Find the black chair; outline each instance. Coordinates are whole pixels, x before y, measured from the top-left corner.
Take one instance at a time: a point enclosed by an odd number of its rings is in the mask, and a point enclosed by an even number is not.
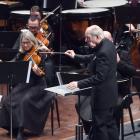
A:
[[[132,102],[132,97],[135,96],[140,96],[140,92],[131,92],[131,94],[127,94],[123,99],[121,105],[122,116],[121,119],[121,140],[124,140],[124,137],[127,136],[132,135],[133,133],[134,137],[136,133],[140,132],[140,130],[137,130],[136,132],[134,123],[133,119],[133,117],[132,113],[131,106],[130,106]],[[132,130],[132,132],[126,133],[124,133],[124,118],[123,109],[126,108],[127,108],[129,112],[130,119]]]

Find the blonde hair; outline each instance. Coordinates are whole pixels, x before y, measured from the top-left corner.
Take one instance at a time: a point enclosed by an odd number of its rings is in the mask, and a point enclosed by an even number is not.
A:
[[[28,30],[24,30],[21,34],[20,39],[20,47],[19,51],[21,52],[25,52],[24,51],[21,46],[21,43],[23,39],[26,39],[35,47],[39,46],[38,45],[38,43],[34,35]]]

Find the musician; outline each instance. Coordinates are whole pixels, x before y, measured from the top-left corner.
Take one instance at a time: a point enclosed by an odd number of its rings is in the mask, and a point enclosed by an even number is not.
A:
[[[31,7],[30,12],[30,16],[36,16],[37,18],[41,20],[43,17],[43,13],[39,6],[37,5],[35,5]]]
[[[45,39],[41,41],[39,37],[38,39],[38,32],[40,37],[40,29],[41,31],[40,20],[38,18],[34,17],[30,17],[28,20],[28,27],[30,31],[34,34],[35,37],[36,35],[36,38],[39,42],[40,48],[39,46],[39,50],[44,51],[50,51],[50,50],[46,45],[45,47],[44,42],[41,42],[47,39]],[[50,56],[46,55],[46,59],[45,66],[46,68],[45,69],[46,77],[45,75],[47,83],[48,86],[52,86],[54,85],[55,75],[55,71],[54,64],[52,56]]]
[[[47,22],[46,24],[47,28],[44,32],[44,30],[41,25],[40,22],[41,21],[43,17],[43,13],[41,9],[38,5],[33,5],[30,9],[30,17],[32,18],[28,18],[32,20],[30,21],[37,19],[36,22],[38,23],[36,23],[38,27],[37,29],[30,29],[30,31],[34,34],[36,34],[40,32],[46,41],[47,40],[48,40],[48,44],[45,48],[45,45],[44,47],[42,42],[42,45],[39,49],[41,49],[45,51],[46,51],[50,50],[46,47],[50,46],[51,46],[52,40],[51,35],[46,38],[46,37],[50,32],[51,34],[51,30],[49,29],[51,29],[49,25],[48,24]],[[19,39],[18,39],[15,46],[13,47],[16,48],[19,46]],[[29,28],[29,27],[27,23],[27,28]],[[25,29],[20,30],[23,31],[27,29]]]
[[[10,93],[6,96],[3,96],[1,101],[2,107],[0,110],[0,127],[1,127],[10,131],[10,107],[12,104],[13,123],[13,134],[17,135],[17,136],[16,140],[25,140],[24,137],[24,131],[25,129],[30,131],[31,133],[36,134],[41,134],[45,125],[51,105],[53,97],[53,95],[45,92],[43,88],[46,88],[46,84],[43,71],[40,67],[40,65],[43,69],[44,65],[44,60],[42,56],[36,55],[38,54],[32,52],[32,50],[36,48],[37,44],[37,42],[34,36],[31,32],[27,30],[21,34],[20,42],[20,46],[19,53],[15,59],[15,61],[27,61],[27,57],[31,55],[33,53],[32,57],[30,58],[35,62],[32,68],[31,72],[30,81],[28,84],[24,83],[20,83],[14,86]],[[37,59],[34,58],[42,58],[39,60],[41,60],[39,64],[37,66]],[[11,105],[10,102],[10,94],[12,97],[12,103]]]
[[[118,99],[118,103],[116,108],[115,114],[118,130],[119,133],[120,129],[120,120],[122,116],[122,114],[121,109],[122,111],[121,104],[124,96],[131,93],[130,88],[130,78],[136,74],[136,70],[131,61],[129,52],[118,47],[117,50],[117,78],[119,82],[118,83],[118,95],[119,93]],[[104,33],[105,37],[113,42],[113,39],[111,33],[107,31],[104,31]],[[128,108],[128,107],[132,102],[131,98],[129,102],[125,107],[124,105],[124,108]]]
[[[122,50],[118,45],[117,48],[117,60],[118,64],[117,67],[118,65],[117,70],[122,74],[120,75],[116,75],[120,77],[118,78],[124,78],[121,76],[124,76],[128,78],[129,76],[129,78],[136,74],[136,69],[132,63],[131,60],[129,52],[125,50]],[[105,38],[106,38],[113,42],[113,39],[111,33],[107,31],[104,31]]]
[[[136,34],[134,34],[136,30],[135,26],[132,24],[119,24],[117,29],[116,30],[113,34],[113,39],[115,44],[119,44],[119,46],[122,46],[122,49],[127,51],[131,51],[130,50],[134,41],[134,35]]]
[[[33,5],[30,10],[30,16],[33,17],[33,16],[39,19],[41,28],[40,29],[41,32],[44,33],[45,33],[46,37],[49,33],[50,35],[48,37],[49,42],[49,46],[51,46],[52,48],[53,44],[53,40],[54,36],[53,31],[50,25],[47,20],[46,18],[45,20],[43,19],[47,17],[45,16],[44,18],[43,13],[41,9],[38,5]]]
[[[93,87],[91,95],[92,118],[92,129],[89,138],[91,140],[118,140],[118,133],[116,125],[114,116],[113,115],[114,111],[114,107],[115,107],[117,103],[117,99],[118,95],[117,92],[116,71],[117,67],[116,52],[115,48],[112,42],[107,39],[105,39],[103,31],[100,27],[96,25],[92,25],[86,29],[85,36],[85,40],[86,42],[90,47],[95,49],[95,54],[87,55],[86,56],[80,55],[75,54],[73,50],[69,50],[65,52],[65,54],[78,61],[84,61],[89,62],[89,69],[92,74],[91,78],[83,79],[84,80],[70,82],[67,86],[68,88],[73,89],[78,87],[79,88]]]

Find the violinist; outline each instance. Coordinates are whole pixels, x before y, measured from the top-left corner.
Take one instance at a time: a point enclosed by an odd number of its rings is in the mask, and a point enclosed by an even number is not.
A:
[[[12,103],[13,123],[13,135],[17,136],[16,140],[25,140],[24,135],[24,133],[23,133],[25,129],[34,134],[41,134],[45,125],[51,105],[52,100],[53,98],[53,94],[46,93],[43,88],[46,88],[46,82],[44,78],[44,76],[40,70],[40,66],[44,66],[43,57],[36,54],[38,53],[33,51],[33,49],[37,47],[37,42],[34,36],[31,32],[27,30],[21,34],[20,42],[20,46],[19,53],[15,59],[17,61],[30,61],[27,58],[31,57],[35,63],[33,64],[30,78],[30,82],[28,84],[22,83],[15,85],[8,96],[3,96],[1,101],[2,107],[0,110],[0,127],[4,128],[5,129],[10,130],[10,99],[9,95],[12,94]]]
[[[47,44],[47,40],[45,38],[43,42],[43,38],[41,42],[40,37],[41,31],[40,33],[41,28],[39,19],[34,17],[30,17],[28,20],[28,27],[30,31],[34,34],[35,37],[36,35],[38,42],[39,40],[39,44],[41,45],[38,50],[45,51],[50,51],[50,49],[45,45],[43,45],[45,41]],[[54,86],[55,72],[54,64],[53,59],[53,57],[47,55],[46,58],[45,67],[46,77],[47,85],[50,86]]]
[[[43,17],[43,13],[39,6],[37,5],[33,5],[35,6],[32,6],[30,10],[30,14],[31,16],[35,16],[41,20]]]
[[[38,5],[35,5],[31,7],[30,12],[30,16],[33,17],[38,18],[40,23],[40,28],[41,26],[40,31],[42,33],[46,35],[44,36],[49,36],[47,38],[49,41],[49,46],[52,46],[53,38],[53,33],[52,29],[47,20],[44,20],[46,16],[44,17],[43,18],[43,13],[41,9]]]
[[[28,29],[33,33],[36,38],[38,42],[40,47],[39,46],[39,50],[48,51],[49,51],[48,47],[47,47],[49,44],[49,40],[44,36],[43,31],[40,25],[40,20],[37,18],[33,16],[31,16],[28,20]]]

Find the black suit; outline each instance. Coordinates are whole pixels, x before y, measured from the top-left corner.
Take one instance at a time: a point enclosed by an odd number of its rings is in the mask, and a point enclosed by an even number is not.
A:
[[[117,91],[116,72],[117,63],[116,58],[116,51],[114,46],[113,43],[106,39],[103,39],[100,43],[95,49],[95,55],[88,55],[84,56],[78,55],[75,56],[75,60],[80,61],[78,62],[82,61],[89,62],[89,70],[92,74],[93,75],[89,78],[78,81],[78,86],[79,88],[83,88],[91,86],[93,87],[93,91],[91,94],[92,118],[93,122],[92,128],[93,128],[90,138],[90,140],[110,140],[108,139],[114,140],[118,140],[118,135],[116,126],[115,121],[113,117],[114,109],[112,109],[116,106],[117,102],[118,95]]]

